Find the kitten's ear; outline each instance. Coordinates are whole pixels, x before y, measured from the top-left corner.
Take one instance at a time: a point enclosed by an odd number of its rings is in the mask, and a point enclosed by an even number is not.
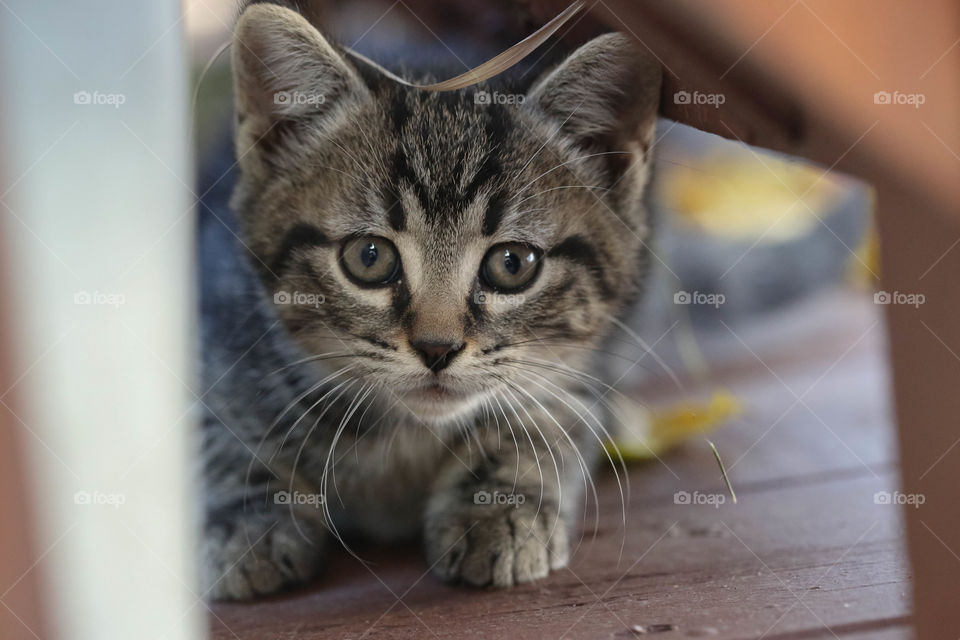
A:
[[[367,89],[356,72],[313,26],[297,12],[272,4],[253,4],[245,10],[236,24],[232,48],[232,57],[236,108],[241,130],[245,128],[250,136],[263,136],[278,122],[333,115],[345,102],[367,95]]]
[[[661,70],[656,60],[636,45],[632,39],[620,33],[610,33],[598,37],[579,48],[558,67],[542,76],[529,91],[524,105],[538,110],[582,147],[622,150],[633,149],[638,142],[643,149],[651,142],[660,98]]]

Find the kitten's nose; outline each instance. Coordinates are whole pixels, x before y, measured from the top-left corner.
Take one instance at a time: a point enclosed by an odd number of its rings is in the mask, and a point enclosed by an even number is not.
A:
[[[442,342],[412,341],[411,345],[418,353],[426,366],[435,373],[437,373],[448,366],[457,355],[465,348],[463,343],[457,344]]]

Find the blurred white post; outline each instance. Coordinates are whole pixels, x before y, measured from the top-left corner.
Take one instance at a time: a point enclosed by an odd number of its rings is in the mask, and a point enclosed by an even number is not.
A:
[[[2,300],[4,314],[13,316],[15,388],[0,390],[0,401],[15,400],[27,453],[28,483],[36,500],[35,547],[44,593],[44,609],[55,637],[75,640],[189,639],[203,637],[204,618],[194,577],[195,493],[189,462],[194,430],[193,332],[193,185],[188,136],[188,69],[179,4],[176,0],[71,2],[0,1],[0,210],[0,247],[10,299]]]

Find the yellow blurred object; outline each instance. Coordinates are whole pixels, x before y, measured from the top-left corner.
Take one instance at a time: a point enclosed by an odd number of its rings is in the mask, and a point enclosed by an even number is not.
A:
[[[849,265],[849,277],[854,285],[867,289],[872,288],[876,285],[880,272],[880,239],[874,222],[851,258]]]
[[[667,208],[679,215],[680,219],[711,234],[773,242],[778,242],[803,235],[819,223],[811,210],[819,216],[842,192],[841,186],[821,170],[810,165],[786,161],[770,156],[760,160],[753,154],[715,152],[707,157],[694,168],[680,165],[665,173],[661,188],[661,196]]]
[[[649,411],[631,403],[629,407],[623,402],[619,403],[618,414],[627,418],[620,424],[613,441],[607,443],[607,450],[611,456],[621,455],[625,461],[642,461],[658,456],[691,438],[714,430],[741,413],[741,404],[735,396],[726,390],[716,390],[708,401],[699,403],[693,402],[684,402],[664,410]]]

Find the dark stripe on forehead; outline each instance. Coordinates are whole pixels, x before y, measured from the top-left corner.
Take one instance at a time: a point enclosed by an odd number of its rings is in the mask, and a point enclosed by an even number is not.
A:
[[[298,223],[289,229],[284,235],[279,248],[273,255],[270,261],[270,268],[273,273],[279,276],[287,267],[290,259],[294,252],[300,249],[328,245],[329,241],[319,228],[305,223]]]
[[[384,206],[387,211],[387,223],[396,231],[403,231],[407,225],[407,215],[401,203],[401,194],[405,183],[413,189],[423,208],[427,208],[427,195],[412,169],[401,141],[394,150],[390,175],[390,184],[385,187]],[[407,101],[407,91],[398,88],[391,94],[388,106],[388,116],[393,127],[395,140],[402,141],[404,132],[411,115],[410,106]]]
[[[435,192],[435,206],[424,209],[429,221],[434,222],[441,211],[447,211],[454,215],[459,216],[474,200],[482,189],[496,182],[501,174],[501,166],[495,155],[496,151],[491,151],[484,159],[470,179],[469,184],[461,191],[458,186],[462,181],[466,172],[465,159],[462,155],[458,159],[454,168],[437,186]]]
[[[392,94],[389,101],[389,116],[394,132],[396,140],[400,141],[394,150],[390,177],[390,183],[386,188],[391,194],[385,199],[389,224],[394,229],[400,231],[406,227],[406,213],[402,206],[399,198],[405,183],[413,189],[424,210],[428,210],[429,203],[426,191],[412,169],[402,143],[404,131],[412,115],[406,91],[402,89],[397,89]]]
[[[408,159],[402,145],[398,145],[394,153],[392,171],[392,182],[398,194],[405,184],[412,188],[422,207],[424,212],[429,213],[432,209],[428,193],[413,171],[409,164]]]
[[[481,189],[501,177],[503,168],[498,158],[498,154],[504,151],[500,146],[505,137],[509,124],[505,108],[500,105],[490,105],[484,125],[485,142],[489,147],[488,154],[465,190],[460,203],[462,207],[468,206],[473,200]],[[490,196],[490,203],[486,212],[483,227],[483,235],[492,235],[496,230],[502,218],[504,199],[501,192]]]
[[[604,270],[596,249],[585,239],[577,234],[567,238],[546,253],[549,257],[566,259],[586,267],[595,278],[602,293],[606,296],[612,295],[613,291],[604,278]]]
[[[460,200],[462,206],[467,206],[475,197],[478,191],[501,174],[501,165],[495,156],[496,151],[491,149],[472,179],[470,183],[466,188]]]
[[[506,203],[506,199],[502,193],[492,195],[487,205],[481,230],[484,236],[492,236],[498,229],[503,217]]]
[[[398,194],[392,188],[386,187],[384,197],[384,205],[387,216],[387,221],[391,228],[397,231],[404,231],[406,228],[406,214]]]

